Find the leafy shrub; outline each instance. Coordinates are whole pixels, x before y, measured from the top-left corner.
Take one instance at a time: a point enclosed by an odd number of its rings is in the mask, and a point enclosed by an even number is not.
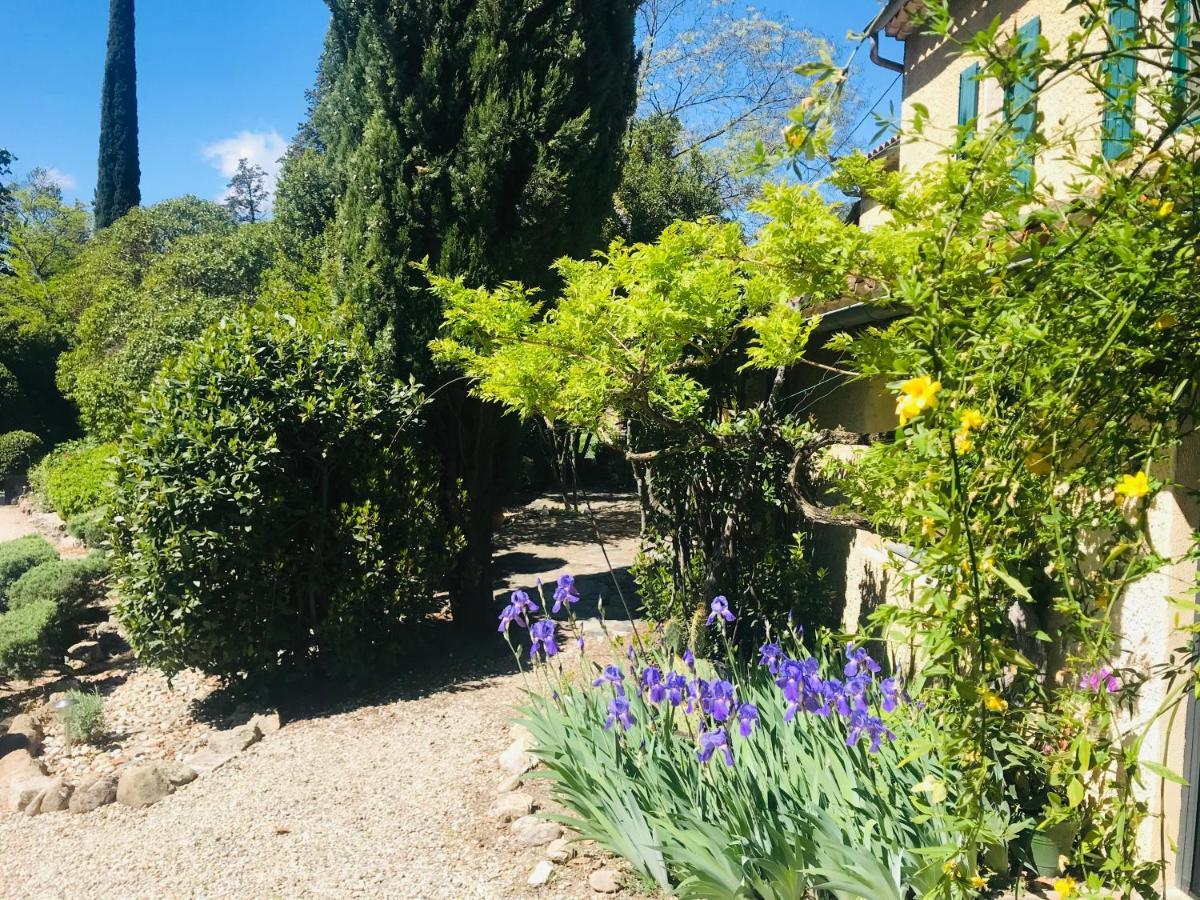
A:
[[[16,540],[0,543],[0,608],[3,608],[5,599],[11,586],[28,571],[41,564],[58,558],[58,554],[50,543],[40,536],[30,535]]]
[[[104,734],[106,727],[103,708],[103,698],[97,694],[74,689],[67,692],[66,698],[71,703],[58,711],[58,716],[68,746],[91,743]]]
[[[30,604],[48,600],[56,603],[61,611],[67,616],[94,602],[103,595],[103,584],[109,567],[104,555],[96,553],[82,559],[55,559],[40,564],[26,571],[8,590],[8,605],[10,609],[17,609]]]
[[[331,326],[258,311],[220,322],[162,371],[134,413],[117,462],[117,490],[112,504],[113,560],[121,597],[118,613],[140,657],[170,673],[191,665],[228,678],[330,668],[361,668],[393,648],[397,627],[430,611],[438,557],[447,540],[438,528],[429,469],[402,437],[421,405],[417,390],[385,377],[366,343]]]
[[[64,519],[108,504],[112,491],[113,458],[116,452],[116,445],[111,443],[98,444],[79,441],[58,445],[30,473],[31,487],[40,497]]]
[[[102,547],[107,539],[108,512],[107,507],[100,507],[74,515],[67,520],[66,527],[69,534],[80,540],[89,547],[98,549]]]
[[[0,488],[10,479],[19,479],[38,458],[43,445],[41,438],[31,432],[18,430],[0,434]]]
[[[954,780],[932,752],[915,752],[930,724],[894,678],[885,678],[863,649],[847,646],[844,654],[825,646],[813,657],[795,637],[763,648],[761,664],[748,667],[729,654],[720,665],[701,659],[686,662],[668,651],[632,653],[629,672],[612,665],[582,678],[556,678],[545,694],[533,694],[523,711],[557,798],[570,810],[565,823],[629,861],[636,871],[676,896],[784,898],[827,895],[892,900],[931,895],[948,867],[970,875],[978,861],[961,858],[961,836],[952,820]],[[708,626],[714,645],[726,644],[712,614]],[[550,622],[533,623],[532,636]]]
[[[50,660],[52,650],[60,641],[59,613],[56,604],[49,600],[41,600],[7,612],[0,616],[0,676],[11,678],[33,675],[42,670]]]

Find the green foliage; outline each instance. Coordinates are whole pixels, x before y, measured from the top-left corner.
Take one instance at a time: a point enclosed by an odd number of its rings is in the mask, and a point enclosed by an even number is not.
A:
[[[11,586],[28,571],[41,564],[58,558],[58,554],[50,543],[39,535],[30,535],[0,544],[0,603],[6,603],[6,597]]]
[[[871,755],[863,744],[848,748],[846,726],[839,717],[801,712],[788,722],[780,693],[766,669],[733,663],[718,676],[709,662],[697,663],[699,676],[729,678],[736,686],[738,701],[755,705],[759,719],[749,737],[740,737],[735,721],[728,732],[734,765],[727,767],[719,750],[708,763],[698,762],[695,735],[706,727],[702,714],[685,715],[685,707],[650,703],[647,691],[625,690],[634,724],[627,732],[618,723],[606,728],[611,689],[590,687],[593,665],[584,660],[582,678],[554,680],[543,694],[531,694],[522,710],[557,800],[569,810],[561,819],[582,836],[625,858],[637,873],[677,897],[755,897],[779,900],[836,892],[837,896],[900,900],[913,894],[923,896],[938,883],[944,862],[954,856],[963,837],[946,826],[946,811],[951,808],[954,780],[933,755],[905,755],[908,740],[931,726],[913,707],[888,715],[888,725],[897,736]],[[670,672],[673,662],[684,676],[690,675],[680,662],[671,657],[641,660]],[[808,656],[795,640],[783,641],[788,655]],[[931,799],[929,789],[943,792]]]
[[[192,665],[228,678],[277,676],[296,671],[358,670],[388,657],[399,629],[430,611],[442,553],[455,549],[437,521],[428,468],[407,440],[421,403],[415,387],[404,387],[385,376],[362,338],[333,324],[262,312],[243,314],[215,325],[162,371],[136,409],[119,454],[116,495],[110,505],[114,567],[122,600],[117,612],[141,658],[171,673]]]
[[[57,714],[68,746],[93,743],[105,734],[106,728],[103,698],[97,693],[86,692],[78,689],[72,689],[66,693],[66,698],[71,704],[59,710]]]
[[[69,534],[80,540],[89,547],[96,549],[102,548],[107,541],[108,523],[108,512],[107,507],[99,507],[75,515],[66,520],[66,527]]]
[[[679,146],[682,128],[678,119],[663,115],[652,115],[635,121],[630,130],[621,181],[614,198],[619,218],[608,229],[632,243],[654,241],[675,220],[694,221],[721,214],[725,208],[718,187],[718,174],[712,171],[712,163],[698,150],[686,152]]]
[[[138,122],[136,84],[134,0],[110,0],[107,51],[102,84],[98,176],[95,198],[95,219],[97,229],[106,228],[140,203],[140,169],[138,155]]]
[[[61,632],[57,607],[53,601],[43,600],[0,614],[0,676],[8,678],[27,677],[38,673],[50,662],[54,648],[60,643]]]
[[[8,606],[11,611],[30,604],[46,601],[55,602],[64,620],[73,618],[83,609],[103,597],[105,579],[108,573],[108,563],[102,554],[94,554],[81,559],[54,559],[41,563],[25,572],[8,590]]]
[[[215,321],[253,303],[276,251],[275,233],[269,222],[237,227],[223,208],[191,197],[133,211],[91,242],[69,279],[68,293],[79,316],[72,349],[62,357],[57,380],[66,394],[77,403],[81,419],[91,436],[114,439],[125,425],[130,407],[163,363]]]
[[[116,444],[77,441],[62,444],[55,448],[36,466],[30,471],[30,481],[33,491],[64,519],[92,510],[109,502],[113,489],[113,459],[117,450]]]
[[[35,434],[24,431],[11,431],[0,435],[0,489],[7,482],[22,478],[31,465],[39,458],[43,445],[42,440]]]

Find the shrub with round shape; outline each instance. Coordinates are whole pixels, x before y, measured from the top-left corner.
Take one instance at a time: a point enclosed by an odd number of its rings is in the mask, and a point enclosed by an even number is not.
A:
[[[39,436],[27,431],[18,430],[0,434],[0,489],[4,488],[7,482],[22,478],[29,467],[39,459],[44,444]]]
[[[107,540],[108,514],[107,507],[98,507],[91,510],[77,514],[69,518],[66,523],[67,532],[91,548],[100,549],[104,547]]]
[[[8,606],[11,611],[33,603],[48,600],[56,603],[68,619],[102,596],[108,567],[105,557],[98,553],[81,559],[55,559],[39,564],[26,572],[8,589]]]
[[[74,441],[58,445],[30,472],[30,482],[34,493],[40,496],[64,519],[94,509],[107,503],[112,491],[113,458],[116,452],[116,445],[111,443],[96,444],[85,441]]]
[[[430,611],[434,583],[449,542],[438,524],[432,474],[407,439],[421,403],[417,389],[386,376],[364,341],[326,324],[255,311],[217,324],[161,372],[135,411],[117,460],[116,496],[110,507],[112,555],[121,600],[117,612],[140,658],[171,673],[190,665],[229,679],[361,669],[394,650],[398,627]]]
[[[38,535],[30,535],[0,544],[0,610],[5,609],[8,593],[13,584],[27,572],[36,566],[58,558],[58,554],[50,543]]]
[[[0,676],[10,678],[30,676],[42,670],[50,660],[52,648],[61,644],[58,607],[53,601],[41,600],[0,615]]]

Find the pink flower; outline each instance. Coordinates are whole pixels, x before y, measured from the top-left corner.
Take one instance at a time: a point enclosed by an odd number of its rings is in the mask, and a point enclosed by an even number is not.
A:
[[[1080,689],[1098,692],[1102,689],[1110,693],[1116,692],[1120,687],[1120,682],[1110,669],[1106,667],[1082,676],[1079,683]]]

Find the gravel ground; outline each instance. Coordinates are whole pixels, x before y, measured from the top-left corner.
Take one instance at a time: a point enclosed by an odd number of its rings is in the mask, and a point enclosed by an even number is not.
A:
[[[525,883],[542,852],[519,846],[506,827],[486,817],[502,776],[496,758],[508,745],[511,707],[520,697],[523,682],[494,641],[415,664],[409,674],[382,686],[373,699],[325,707],[314,697],[285,712],[285,728],[251,747],[223,767],[142,811],[113,805],[85,815],[0,816],[0,897],[120,898],[228,897],[595,898],[586,881],[591,870],[610,861],[588,846],[544,887],[532,888]],[[555,558],[536,563],[554,536],[541,534],[527,547],[520,542],[521,516],[509,523],[508,552],[523,553],[521,579],[553,574],[565,562],[581,575],[601,578],[590,552],[576,565],[570,540]],[[615,565],[625,567],[632,559],[634,541],[622,533],[607,547]],[[643,896],[628,879],[622,898]],[[545,800],[544,790],[536,784],[525,789]]]

